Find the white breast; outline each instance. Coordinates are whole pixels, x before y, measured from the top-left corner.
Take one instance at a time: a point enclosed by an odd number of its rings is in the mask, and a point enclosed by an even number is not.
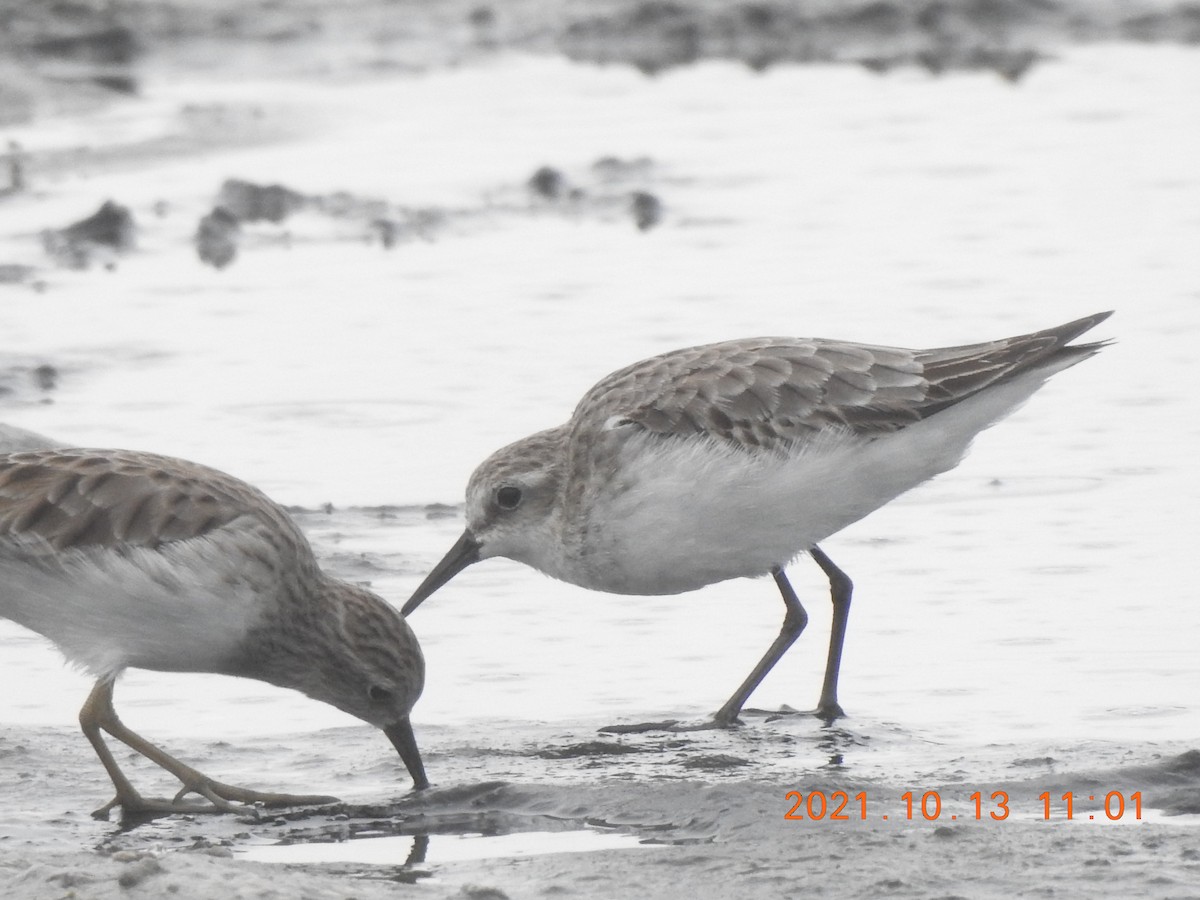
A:
[[[834,431],[796,448],[790,455],[752,454],[705,437],[666,438],[631,429],[612,478],[593,494],[581,543],[568,549],[572,580],[587,587],[620,593],[663,594],[683,592],[731,578],[762,575],[914,487],[959,463],[977,433],[1016,408],[1043,383],[1048,373],[1035,372],[987,390],[925,420],[873,441]]]

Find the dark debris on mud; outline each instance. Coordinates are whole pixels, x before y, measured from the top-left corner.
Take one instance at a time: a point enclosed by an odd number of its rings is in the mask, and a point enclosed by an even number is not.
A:
[[[110,200],[104,202],[98,210],[85,218],[63,228],[46,230],[41,235],[44,249],[56,263],[70,269],[85,269],[98,260],[111,268],[117,256],[131,252],[135,243],[136,227],[132,212],[126,207]]]
[[[539,168],[521,185],[501,185],[487,192],[477,204],[455,207],[411,206],[377,197],[366,197],[347,192],[309,193],[281,184],[258,184],[231,177],[220,186],[213,209],[200,219],[194,238],[199,261],[220,269],[232,264],[245,246],[290,245],[304,240],[304,225],[294,223],[301,213],[307,214],[309,222],[323,222],[337,228],[345,239],[390,249],[406,243],[435,241],[445,236],[482,227],[500,227],[506,222],[533,216],[553,215],[573,220],[630,221],[638,231],[647,232],[662,222],[666,207],[650,186],[657,176],[651,160],[603,157],[577,176],[548,165]]]
[[[586,61],[625,63],[654,71],[707,58],[737,59],[757,68],[777,62],[854,61],[862,52],[902,56],[924,47],[956,45],[998,48],[1050,40],[1200,41],[1200,3],[1163,0],[1105,4],[1082,0],[751,0],[734,4],[715,0],[596,0],[559,4],[523,0],[489,3],[483,0],[351,0],[333,5],[319,0],[172,0],[122,0],[101,4],[54,3],[43,0],[1,0],[4,48],[30,64],[106,67],[131,66],[144,56],[184,50],[190,42],[218,41],[271,48],[310,47],[313,59],[320,61],[323,42],[349,44],[372,37],[376,56],[362,64],[415,68],[460,62],[483,53],[506,49],[564,53]]]
[[[476,0],[348,0],[344,2],[251,0],[116,0],[101,4],[0,0],[0,125],[29,121],[37,113],[79,111],[137,93],[141,70],[148,65],[196,74],[215,69],[303,79],[330,72],[367,75],[414,72],[486,58],[503,51],[561,55],[585,63],[632,66],[650,75],[709,59],[739,61],[758,71],[776,64],[835,63],[859,65],[877,73],[913,66],[935,73],[987,69],[1014,83],[1064,43],[1109,40],[1200,43],[1200,1],[1091,4],[1088,0],[760,0],[730,4],[716,0],[595,0],[558,4],[520,0],[490,4]],[[651,160],[605,158],[579,173],[548,163],[514,184],[499,187],[468,208],[416,207],[395,199],[307,191],[300,185],[254,184],[232,176],[218,187],[212,206],[195,220],[191,233],[198,260],[217,269],[229,266],[252,247],[312,239],[296,221],[323,222],[326,237],[391,248],[475,227],[494,227],[508,216],[548,215],[629,222],[642,233],[657,229],[672,213]],[[99,264],[110,268],[134,251],[137,232],[171,213],[170,197],[153,210],[132,212],[111,200],[91,216],[40,236],[53,265],[77,269]],[[282,125],[260,111],[197,107],[181,111],[181,130],[131,155],[192,153],[210,143],[263,141]],[[15,196],[35,196],[40,184],[54,175],[130,155],[131,148],[72,148],[33,153],[14,143],[0,149],[0,204]],[[47,285],[36,266],[0,260],[0,284]]]
[[[357,195],[348,191],[308,192],[283,184],[261,184],[229,177],[218,188],[212,208],[198,219],[192,239],[199,262],[220,269],[233,264],[243,252],[266,248],[294,248],[321,241],[349,242],[390,250],[410,242],[430,242],[483,229],[498,228],[523,219],[551,216],[575,222],[586,220],[612,223],[647,232],[659,225],[668,213],[657,184],[663,180],[651,159],[604,156],[576,174],[551,166],[540,167],[532,176],[488,189],[475,203],[457,206],[412,206],[385,198]],[[176,206],[171,199],[162,199],[136,217],[130,208],[111,200],[80,220],[40,233],[41,246],[53,266],[79,270],[98,265],[110,270],[137,251],[138,236],[160,227],[169,230]],[[46,285],[38,267],[25,264],[0,264],[0,284],[26,284],[43,291]]]
[[[15,358],[4,353],[0,358],[0,400],[9,406],[50,403],[62,377],[62,371],[51,362],[34,358]],[[35,436],[30,432],[22,432],[28,437],[29,449],[56,444],[49,439]],[[3,436],[11,438],[22,431],[6,425]],[[27,449],[6,441],[4,445],[5,452],[11,452],[15,449]]]

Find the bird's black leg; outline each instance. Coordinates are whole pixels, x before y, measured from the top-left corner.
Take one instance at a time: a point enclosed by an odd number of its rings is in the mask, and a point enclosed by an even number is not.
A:
[[[713,723],[719,726],[729,726],[738,723],[738,715],[745,703],[768,673],[803,631],[808,621],[808,616],[781,568],[774,567],[772,574],[780,590],[786,608],[785,617],[779,634],[750,674],[713,717]]]
[[[830,644],[826,670],[816,715],[829,721],[846,716],[838,702],[837,693],[840,665],[853,587],[851,579],[834,564],[815,544],[808,552],[829,578],[833,611]]]
[[[771,570],[785,605],[785,615],[779,634],[751,672],[734,693],[706,724],[681,725],[674,720],[627,725],[613,725],[601,729],[602,733],[626,734],[660,730],[687,731],[729,727],[740,724],[739,715],[744,705],[766,676],[801,634],[808,623],[808,616],[781,568],[777,566]],[[825,688],[822,693],[822,702],[817,714],[829,719],[842,715],[836,700],[837,672],[849,603],[851,583],[815,545],[810,552],[829,575],[834,598],[834,630],[835,646],[831,645],[830,658],[831,672],[827,669]],[[832,696],[832,707],[824,701]]]

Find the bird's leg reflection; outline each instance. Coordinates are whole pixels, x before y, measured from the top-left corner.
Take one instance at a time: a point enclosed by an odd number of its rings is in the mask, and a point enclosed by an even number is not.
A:
[[[411,850],[403,865],[407,867],[425,862],[427,857],[430,843],[430,836],[427,834],[415,834],[413,837],[413,845]]]

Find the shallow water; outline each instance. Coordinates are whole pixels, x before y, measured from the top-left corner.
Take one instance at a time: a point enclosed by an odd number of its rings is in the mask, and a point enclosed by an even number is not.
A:
[[[440,835],[423,842],[421,836],[393,836],[363,835],[352,841],[336,841],[320,844],[308,842],[296,844],[279,843],[246,847],[244,857],[258,862],[289,863],[351,862],[375,865],[402,864],[419,852],[423,863],[437,865],[457,860],[518,857],[536,854],[588,852],[649,847],[632,835],[621,833],[606,833],[595,830],[526,832],[491,836],[479,834]]]
[[[1065,51],[1015,87],[991,75],[873,74],[845,67],[781,67],[762,73],[710,62],[649,79],[634,72],[522,56],[404,79],[313,85],[147,80],[143,98],[77,122],[50,122],[0,135],[32,148],[87,139],[125,148],[131,162],[61,174],[0,206],[0,257],[44,265],[34,233],[81,218],[110,196],[130,206],[143,228],[138,250],[110,271],[44,271],[44,292],[5,286],[0,323],[11,365],[54,364],[61,376],[53,392],[16,391],[0,410],[5,420],[76,444],[151,449],[203,461],[248,479],[282,502],[315,510],[300,517],[324,563],[400,604],[462,528],[457,505],[470,469],[496,446],[565,419],[580,394],[604,373],[651,353],[710,340],[764,333],[814,335],[909,346],[959,343],[1019,333],[1112,307],[1118,314],[1096,332],[1118,343],[1055,380],[1014,417],[982,436],[963,466],[831,539],[824,548],[856,583],[840,696],[851,717],[831,734],[810,720],[752,721],[751,733],[699,745],[753,760],[753,775],[792,784],[827,770],[868,783],[937,784],[1102,770],[1184,750],[1200,735],[1200,626],[1190,542],[1197,529],[1196,401],[1190,385],[1200,324],[1200,107],[1200,52],[1168,47],[1105,46]],[[769,581],[723,583],[684,597],[614,597],[554,583],[516,564],[493,560],[463,574],[413,616],[428,662],[428,686],[414,716],[433,779],[587,779],[586,765],[538,760],[536,746],[574,745],[608,722],[703,715],[718,707],[775,635],[782,610]],[[297,695],[231,679],[129,672],[117,698],[131,726],[178,744],[218,738],[257,749],[229,764],[238,770],[325,765],[345,751],[347,717]],[[309,214],[252,231],[243,256],[222,272],[198,264],[189,238],[227,176],[443,209],[450,224],[434,238],[383,251],[350,222]],[[0,692],[5,728],[71,727],[88,685],[37,637],[0,621],[0,683],[37,686]],[[521,184],[547,162],[589,185],[595,160],[614,155],[641,164],[636,184],[664,201],[664,223],[643,234],[625,216],[528,202]],[[803,559],[792,570],[812,618],[807,632],[752,699],[755,706],[807,708],[818,694],[829,616],[820,571]],[[177,157],[137,153],[137,142],[180,130],[183,103],[245,109],[291,137]],[[400,790],[391,763],[357,772],[347,787],[360,798]],[[306,750],[283,749],[263,736],[302,734]],[[365,732],[356,739],[365,760],[388,749]]]

